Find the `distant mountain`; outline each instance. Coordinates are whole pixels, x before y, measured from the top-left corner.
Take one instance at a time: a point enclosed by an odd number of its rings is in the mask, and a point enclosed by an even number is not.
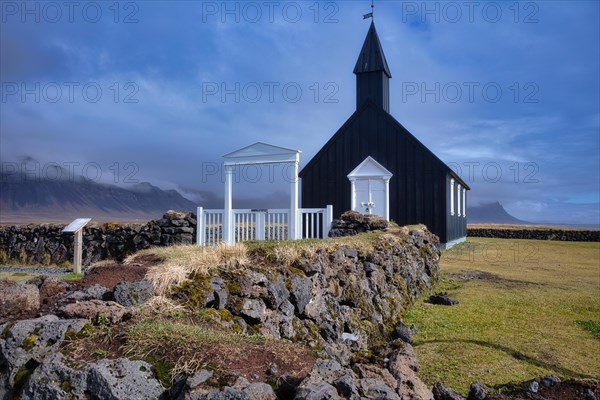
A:
[[[67,222],[77,217],[91,217],[97,221],[143,221],[160,217],[165,211],[172,209],[183,211],[195,211],[197,205],[174,190],[162,190],[148,183],[143,183],[127,188],[93,182],[85,179],[52,181],[48,180],[28,180],[24,181],[5,176],[0,176],[0,223],[53,222]]]
[[[487,203],[468,207],[467,212],[467,220],[469,224],[483,224],[487,223],[492,224],[514,224],[527,225],[532,223],[523,221],[516,218],[509,214],[499,202],[494,202],[492,203]]]
[[[145,182],[126,188],[106,184],[102,184],[86,179],[53,181],[49,180],[22,180],[12,176],[0,175],[0,224],[55,222],[68,222],[77,217],[90,217],[99,222],[113,221],[140,222],[158,218],[166,211],[170,209],[195,212],[197,204],[183,196],[177,190],[163,190]],[[467,211],[468,223],[519,224],[529,224],[510,215],[499,202],[469,207]],[[187,189],[186,193],[193,196],[205,207],[216,207],[222,204],[222,199],[212,193]],[[271,205],[265,203],[265,199],[244,199],[242,205],[246,208],[263,208]],[[287,200],[287,195],[275,192],[273,202],[280,204]]]

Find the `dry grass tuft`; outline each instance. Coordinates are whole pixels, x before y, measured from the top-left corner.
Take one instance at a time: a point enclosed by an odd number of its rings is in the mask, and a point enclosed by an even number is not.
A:
[[[174,286],[180,285],[189,280],[193,274],[206,276],[217,270],[222,271],[230,271],[253,264],[251,260],[264,259],[274,264],[285,267],[291,267],[298,259],[314,260],[318,254],[330,254],[336,251],[341,247],[350,247],[355,249],[361,254],[367,254],[372,251],[378,238],[386,236],[400,236],[407,235],[410,229],[426,229],[422,225],[405,228],[392,223],[387,232],[373,231],[354,236],[329,239],[313,239],[290,241],[254,241],[232,245],[223,244],[209,247],[204,247],[193,245],[179,245],[167,247],[157,247],[141,251],[126,259],[125,264],[134,262],[140,256],[151,255],[164,261],[149,268],[146,277],[152,283],[158,295],[168,295]]]
[[[141,319],[153,317],[158,316],[169,316],[181,314],[185,313],[185,307],[173,300],[167,297],[163,296],[154,296],[149,300],[142,306],[138,315]]]
[[[179,285],[187,281],[190,272],[181,265],[175,264],[160,264],[149,268],[146,274],[146,277],[153,286],[157,294],[162,295],[169,293],[170,289],[173,285]]]
[[[187,281],[192,274],[207,275],[216,270],[232,270],[250,264],[244,244],[227,245],[223,244],[215,246],[204,247],[193,245],[181,245],[166,247],[157,247],[137,253],[135,257],[146,254],[151,254],[158,257],[164,261],[149,268],[146,277],[152,284],[158,295],[168,294],[173,286],[179,285]],[[125,263],[132,262],[133,258],[128,258]]]
[[[296,247],[283,245],[282,246],[278,246],[274,248],[274,257],[276,262],[286,267],[291,266],[299,257],[299,252]]]
[[[264,337],[259,335],[251,336],[218,330],[205,326],[187,323],[186,321],[176,321],[160,319],[145,319],[133,325],[128,333],[128,339],[124,349],[124,354],[133,358],[169,360],[173,365],[170,375],[175,376],[182,374],[191,375],[195,372],[207,366],[211,361],[206,352],[198,349],[208,349],[225,345],[234,346],[249,343],[264,341]]]
[[[288,267],[293,265],[296,261],[301,259],[310,261],[315,259],[318,254],[332,254],[341,247],[350,247],[355,249],[361,254],[367,254],[372,251],[377,240],[376,239],[389,233],[378,231],[373,231],[354,236],[342,237],[327,239],[313,239],[277,241],[253,241],[247,242],[247,253],[250,257],[268,260],[271,263],[281,266]]]
[[[378,231],[374,231],[360,234],[355,236],[352,236],[337,238],[331,240],[332,244],[335,245],[334,250],[341,246],[346,246],[354,248],[358,251],[359,254],[366,254],[372,252],[377,239],[389,234],[384,232]]]

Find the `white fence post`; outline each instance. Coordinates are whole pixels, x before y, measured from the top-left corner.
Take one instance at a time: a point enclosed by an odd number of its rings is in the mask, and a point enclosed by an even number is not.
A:
[[[333,217],[333,206],[331,205],[327,205],[323,216],[323,239],[327,239],[329,236],[329,231],[330,233]]]
[[[196,244],[199,246],[204,246],[205,230],[205,221],[203,207],[197,207],[197,212],[196,235]]]
[[[288,224],[288,239],[295,240],[301,238],[301,231],[299,227],[298,219],[301,218],[299,211],[299,203],[298,199],[299,187],[298,176],[299,156],[300,155],[296,154],[296,160],[293,166],[294,170],[293,178],[291,184],[291,195],[290,214],[290,218]]]
[[[265,240],[265,228],[266,212],[258,211],[260,212],[255,213],[256,219],[255,228],[256,240]]]
[[[233,244],[235,241],[234,234],[235,236],[235,224],[234,217],[232,209],[232,189],[233,173],[232,166],[226,165],[225,168],[225,190],[224,209],[222,231],[222,239],[224,243],[229,244]]]

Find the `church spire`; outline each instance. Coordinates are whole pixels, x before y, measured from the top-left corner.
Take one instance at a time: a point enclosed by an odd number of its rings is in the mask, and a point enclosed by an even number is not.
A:
[[[372,20],[367,36],[365,40],[353,73],[357,74],[378,71],[384,71],[389,78],[391,78],[391,74],[376,30],[374,22]]]
[[[369,99],[382,107],[385,111],[389,112],[389,79],[392,77],[377,33],[374,22],[372,21],[357,61],[354,69],[354,73],[357,77],[357,108],[361,106],[363,102]]]

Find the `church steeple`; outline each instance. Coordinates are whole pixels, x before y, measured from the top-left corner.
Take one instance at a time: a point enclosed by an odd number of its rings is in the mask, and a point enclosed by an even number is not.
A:
[[[366,100],[370,99],[389,113],[389,79],[392,77],[373,21],[372,21],[353,72],[357,77],[357,110]]]

